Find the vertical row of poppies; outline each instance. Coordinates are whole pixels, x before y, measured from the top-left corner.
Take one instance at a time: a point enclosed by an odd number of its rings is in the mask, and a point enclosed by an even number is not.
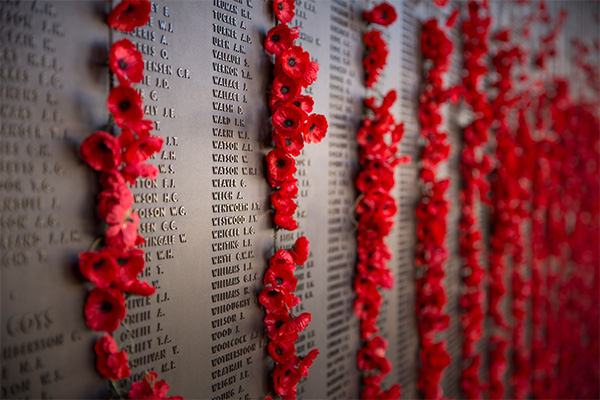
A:
[[[269,105],[271,113],[272,139],[275,146],[266,156],[268,181],[275,190],[270,196],[271,204],[275,211],[274,222],[277,227],[292,231],[299,227],[295,218],[297,206],[296,200],[298,193],[297,179],[293,176],[296,171],[295,158],[300,155],[305,143],[319,143],[325,137],[328,126],[326,118],[322,115],[312,113],[314,102],[311,96],[301,94],[302,89],[308,87],[317,79],[318,65],[302,47],[293,45],[299,34],[299,30],[288,26],[295,14],[294,0],[273,0],[273,9],[279,24],[269,30],[264,44],[266,52],[274,58],[274,77],[269,94]],[[302,358],[296,355],[295,344],[299,337],[299,333],[305,329],[311,320],[311,313],[303,313],[297,316],[290,310],[301,302],[294,293],[298,285],[293,273],[296,267],[305,263],[309,253],[309,241],[304,237],[299,237],[292,250],[278,250],[269,261],[269,267],[264,278],[264,287],[259,296],[259,302],[264,306],[266,313],[264,320],[269,338],[268,351],[276,366],[272,373],[274,393],[285,399],[295,399],[298,384],[302,377],[307,377],[309,369],[319,352],[316,348]]]
[[[426,143],[422,153],[422,168],[420,174],[422,192],[420,201],[416,208],[417,226],[416,263],[417,269],[417,295],[415,308],[420,345],[418,379],[417,386],[423,398],[443,398],[441,383],[443,372],[450,362],[450,357],[444,340],[437,341],[437,335],[449,327],[449,318],[445,311],[447,300],[444,286],[445,264],[449,256],[445,241],[449,202],[444,196],[450,184],[448,179],[436,179],[439,164],[448,158],[450,150],[447,135],[442,129],[442,105],[448,100],[456,100],[457,92],[456,88],[444,89],[443,77],[450,67],[453,45],[444,31],[439,27],[436,19],[430,19],[424,24],[421,37],[421,47],[424,63],[424,84],[420,95],[418,116],[421,126],[421,134]]]
[[[479,373],[482,362],[480,351],[477,347],[481,339],[483,332],[485,294],[482,285],[486,271],[481,259],[482,235],[478,213],[478,200],[488,204],[489,184],[486,178],[492,167],[490,157],[484,153],[483,147],[488,143],[488,131],[493,120],[493,113],[487,98],[487,94],[482,81],[488,74],[487,58],[488,54],[489,31],[491,27],[491,19],[488,6],[472,0],[468,4],[468,15],[461,25],[463,44],[463,97],[473,114],[473,120],[463,131],[463,147],[460,160],[460,169],[462,184],[459,197],[461,202],[460,237],[459,242],[463,273],[463,290],[458,302],[462,310],[460,318],[464,336],[462,351],[463,364],[459,384],[466,399],[480,399],[484,388]]]
[[[376,99],[372,97],[365,99],[366,115],[357,134],[360,169],[355,185],[360,194],[356,207],[357,223],[357,246],[358,260],[354,286],[356,297],[354,303],[354,311],[360,322],[360,332],[363,343],[357,354],[357,367],[362,373],[361,399],[400,399],[400,384],[394,384],[386,391],[382,390],[383,377],[391,372],[391,363],[386,356],[387,341],[380,335],[374,336],[379,330],[377,322],[382,302],[382,296],[378,289],[392,289],[394,280],[391,270],[386,267],[391,257],[391,252],[385,241],[391,230],[397,210],[397,203],[390,193],[395,183],[395,168],[400,165],[409,161],[409,157],[397,157],[398,147],[404,133],[403,123],[397,123],[390,111],[397,98],[396,90],[391,90],[383,98],[380,105],[376,105]],[[365,19],[370,24],[363,36],[365,51],[363,62],[365,69],[365,85],[370,88],[377,82],[386,63],[388,54],[388,48],[381,32],[372,25],[389,26],[397,19],[397,12],[388,2],[383,2],[363,13]]]
[[[88,295],[84,308],[86,323],[93,331],[106,332],[96,343],[94,347],[97,357],[96,367],[100,374],[111,381],[130,377],[130,368],[125,350],[120,351],[117,344],[110,334],[116,330],[126,315],[125,296],[134,295],[148,296],[155,293],[155,289],[146,282],[138,280],[138,275],[143,271],[145,262],[143,250],[135,248],[145,241],[138,233],[139,217],[132,209],[134,199],[130,188],[138,177],[155,179],[158,173],[157,168],[144,162],[162,148],[163,138],[149,134],[154,124],[149,120],[143,120],[142,98],[131,85],[143,79],[143,56],[129,40],[123,39],[111,45],[109,56],[109,68],[121,84],[111,90],[107,100],[107,106],[112,119],[120,130],[120,134],[116,135],[103,131],[96,132],[85,139],[79,149],[81,158],[94,170],[100,172],[99,181],[102,189],[98,197],[98,215],[107,225],[98,250],[87,251],[79,254],[79,270],[95,287]],[[123,0],[110,13],[107,20],[110,27],[127,33],[149,21],[150,3],[146,0]],[[147,398],[164,398],[169,387],[164,381],[157,381],[157,373],[149,372],[142,381],[133,383],[128,394],[130,399]],[[175,400],[182,397],[170,397]]]

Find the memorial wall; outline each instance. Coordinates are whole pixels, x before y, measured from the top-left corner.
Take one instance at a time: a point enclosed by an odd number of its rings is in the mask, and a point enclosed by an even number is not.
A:
[[[392,1],[399,19],[383,31],[389,47],[388,65],[373,89],[365,88],[362,37],[366,24],[362,13],[375,4],[367,0],[298,0],[292,25],[301,28],[295,44],[304,48],[319,65],[318,80],[302,92],[314,97],[314,110],[328,119],[327,137],[318,145],[307,145],[296,159],[298,186],[297,231],[275,228],[264,156],[272,149],[268,89],[273,79],[272,62],[263,45],[268,30],[276,24],[270,0],[152,0],[149,22],[127,34],[109,28],[105,18],[114,5],[109,1],[4,1],[0,3],[0,128],[1,398],[107,398],[111,393],[125,392],[151,370],[170,384],[169,394],[186,398],[233,399],[261,399],[270,391],[269,375],[274,365],[266,350],[265,312],[258,301],[269,259],[277,249],[289,249],[303,235],[311,242],[308,260],[294,271],[298,284],[295,294],[302,300],[293,313],[311,312],[312,320],[296,342],[296,353],[301,356],[316,348],[320,353],[308,375],[298,386],[298,398],[357,398],[362,387],[355,356],[361,345],[359,322],[354,313],[354,282],[357,254],[355,210],[358,194],[353,183],[360,169],[356,135],[363,117],[365,96],[381,97],[392,88],[399,93],[391,112],[406,128],[399,154],[413,159],[395,170],[395,185],[391,193],[399,207],[387,242],[393,256],[388,265],[394,275],[394,288],[385,292],[378,324],[388,343],[387,355],[393,370],[385,379],[386,388],[400,382],[404,399],[417,397],[418,340],[415,316],[415,207],[420,197],[418,183],[422,142],[417,114],[422,68],[419,40],[423,20],[432,16],[447,18],[450,11],[424,1]],[[94,131],[115,129],[105,103],[110,90],[119,83],[107,66],[110,45],[127,37],[144,57],[143,80],[135,86],[143,101],[144,119],[152,120],[154,134],[164,139],[162,149],[147,162],[159,168],[157,179],[138,177],[132,186],[134,211],[139,215],[145,265],[139,277],[156,289],[152,296],[127,296],[125,319],[112,336],[127,353],[132,376],[111,386],[95,369],[94,343],[101,336],[87,327],[82,309],[92,285],[78,271],[78,254],[97,247],[104,228],[97,215],[98,174],[81,161],[78,147]],[[444,394],[458,399],[462,339],[458,314],[461,279],[458,227],[459,215],[461,112],[457,106],[444,106],[445,125],[454,149],[440,175],[451,177],[447,244],[449,253],[445,278],[451,327],[443,334],[453,361],[443,378]],[[461,83],[460,50],[446,79],[451,84]],[[459,32],[454,28],[449,37],[458,44]],[[496,3],[493,13],[507,15]]]

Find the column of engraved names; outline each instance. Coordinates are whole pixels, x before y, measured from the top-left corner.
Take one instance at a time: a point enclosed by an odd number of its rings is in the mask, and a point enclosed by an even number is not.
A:
[[[175,54],[170,53],[169,44],[176,39],[176,27],[171,14],[176,8],[163,2],[151,2],[151,17],[147,24],[125,35],[143,55],[144,65],[144,79],[136,88],[140,92],[144,106],[144,118],[152,120],[154,124],[152,134],[161,136],[164,140],[163,149],[154,155],[150,162],[158,167],[159,173],[155,180],[138,178],[132,190],[134,194],[134,210],[140,216],[140,232],[146,242],[140,246],[145,252],[145,268],[139,279],[148,280],[156,289],[156,294],[148,297],[133,296],[127,299],[127,314],[124,328],[120,329],[117,336],[127,351],[134,381],[141,380],[147,370],[153,370],[162,377],[177,367],[176,360],[181,350],[175,341],[175,333],[164,321],[169,312],[169,307],[174,291],[169,289],[168,278],[176,266],[177,247],[187,242],[186,233],[178,230],[178,220],[187,214],[177,192],[177,148],[182,142],[175,128],[177,114],[176,105],[169,100],[173,86],[190,78],[188,69],[174,64]]]
[[[353,88],[361,78],[353,60],[360,48],[357,40],[360,34],[353,22],[357,17],[350,3],[343,1],[331,2],[330,31],[330,68],[328,77],[329,85],[329,138],[327,198],[328,204],[327,299],[327,397],[351,397],[356,393],[349,393],[351,367],[353,363],[356,349],[349,348],[350,332],[359,330],[352,311],[353,294],[352,283],[356,259],[356,247],[353,236],[349,234],[354,228],[349,216],[356,194],[353,183],[354,176],[357,172],[355,160],[357,151],[354,138],[357,127],[355,116],[360,116],[361,106],[361,99],[352,97]]]
[[[257,152],[256,130],[251,126],[247,126],[247,119],[244,113],[252,110],[248,102],[248,92],[254,88],[252,62],[248,55],[262,50],[261,43],[255,43],[249,29],[252,24],[252,2],[239,0],[213,0],[211,9],[212,71],[210,78],[211,90],[212,150],[211,155],[212,223],[210,291],[210,363],[211,395],[213,399],[248,398],[254,390],[253,376],[260,370],[253,368],[252,355],[266,344],[262,330],[248,330],[248,318],[250,313],[257,310],[256,293],[260,289],[262,254],[255,247],[254,239],[256,232],[259,212],[264,205],[252,196],[251,186],[261,183],[262,156]]]
[[[0,209],[0,263],[2,279],[2,341],[0,398],[41,398],[61,395],[61,385],[70,384],[72,369],[56,356],[62,352],[73,351],[81,341],[83,321],[63,317],[59,303],[65,299],[75,305],[83,293],[62,275],[67,268],[69,255],[77,254],[83,242],[90,239],[82,230],[78,219],[70,212],[71,206],[78,207],[83,195],[64,195],[63,186],[68,179],[79,179],[79,160],[67,142],[79,119],[71,117],[67,100],[73,89],[67,78],[73,65],[65,66],[58,52],[68,44],[61,6],[50,2],[3,2],[0,6]],[[40,293],[34,299],[28,293]],[[72,364],[82,367],[78,360]]]

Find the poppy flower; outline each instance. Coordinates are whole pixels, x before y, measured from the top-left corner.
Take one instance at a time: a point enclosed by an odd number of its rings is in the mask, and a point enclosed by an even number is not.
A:
[[[287,251],[283,249],[279,249],[269,260],[269,264],[270,268],[274,268],[283,267],[292,271],[295,271],[295,266],[294,259],[291,254]]]
[[[274,223],[279,227],[286,230],[291,231],[298,229],[298,225],[297,221],[292,217],[294,216],[284,214],[279,212],[276,212],[274,218]]]
[[[277,364],[272,373],[274,389],[277,394],[287,399],[295,399],[297,391],[296,387],[302,376],[298,372],[296,368],[291,364],[285,363],[287,364]]]
[[[156,166],[147,164],[135,164],[133,165],[126,165],[121,171],[124,178],[131,184],[135,184],[135,182],[138,177],[142,177],[154,180],[157,176],[159,172],[158,168]]]
[[[279,286],[288,291],[292,292],[296,290],[297,284],[297,279],[289,268],[281,267],[277,266],[277,267],[268,269],[265,275],[264,284],[267,285]]]
[[[302,358],[298,367],[298,370],[302,376],[306,377],[308,376],[308,372],[314,361],[318,355],[320,350],[316,349],[312,349],[306,356]]]
[[[393,6],[386,2],[383,2],[378,5],[368,12],[364,12],[364,17],[368,22],[378,24],[384,26],[388,26],[392,24],[397,18],[397,14]]]
[[[121,223],[125,218],[130,208],[133,204],[134,200],[133,194],[127,185],[121,183],[121,185],[103,190],[98,196],[99,201],[98,208],[98,216],[109,224],[112,225]]]
[[[294,156],[299,156],[301,153],[301,151],[304,147],[304,140],[302,134],[298,133],[298,134],[292,136],[274,135],[275,146]]]
[[[115,289],[97,289],[90,292],[86,300],[84,309],[86,320],[86,324],[92,329],[96,331],[101,331],[112,332],[117,329],[119,322],[123,320],[126,312],[125,307],[125,300],[121,292]]]
[[[281,149],[275,148],[268,153],[266,157],[267,165],[267,173],[270,184],[273,188],[280,186],[289,179],[291,178],[296,171],[295,160],[292,156]]]
[[[298,265],[303,265],[307,260],[309,253],[309,241],[305,236],[301,236],[301,237],[297,239],[294,245],[294,249],[293,253],[291,253],[295,263]]]
[[[291,318],[288,312],[283,310],[277,310],[277,311],[268,313],[263,320],[266,326],[267,330],[267,334],[269,338],[274,339],[281,337],[283,339],[285,339],[296,342],[297,334],[295,338],[291,338],[283,336],[283,330],[288,322],[292,319]]]
[[[272,116],[272,123],[275,129],[275,134],[277,134],[289,137],[302,133],[304,126],[303,112],[296,107],[285,105],[278,108]]]
[[[127,251],[116,249],[114,251],[118,265],[117,274],[115,281],[115,287],[120,290],[126,292],[130,292],[130,288],[137,279],[138,275],[143,271],[145,263],[144,256],[144,251],[140,249],[134,249]]]
[[[323,115],[317,114],[311,114],[308,119],[305,125],[304,136],[304,140],[308,143],[319,143],[326,135],[328,127],[327,119]]]
[[[295,342],[285,341],[271,340],[268,344],[268,350],[269,354],[274,361],[280,363],[285,363],[289,361],[296,351]]]
[[[101,185],[104,189],[114,188],[118,186],[126,183],[126,182],[122,174],[116,169],[114,169],[104,172],[102,172],[100,176],[99,181]]]
[[[141,97],[137,91],[130,87],[121,85],[111,90],[107,100],[107,106],[113,117],[116,124],[123,129],[130,128],[135,130],[143,118],[142,101]]]
[[[109,65],[111,70],[117,77],[121,85],[128,85],[131,83],[139,83],[143,78],[143,69],[144,65],[141,53],[137,50],[135,45],[128,39],[123,39],[116,42],[111,46],[109,56]]]
[[[99,288],[108,288],[113,282],[117,274],[117,263],[114,252],[107,248],[103,248],[99,251],[88,251],[79,254],[79,269],[83,275]]]
[[[265,50],[270,54],[278,56],[282,54],[285,51],[292,47],[294,40],[299,37],[299,31],[298,27],[291,28],[286,24],[280,24],[270,29],[264,43]]]
[[[293,46],[281,54],[279,62],[284,73],[294,79],[298,79],[304,74],[308,67],[310,62],[310,56],[301,46]]]
[[[153,371],[148,371],[142,381],[132,383],[131,388],[128,394],[128,398],[132,400],[155,400],[159,399],[172,400],[183,400],[183,397],[179,396],[174,396],[166,397],[168,391],[170,387],[164,380],[158,380],[158,374]]]
[[[264,306],[268,314],[276,311],[285,310],[293,307],[299,303],[299,299],[292,293],[291,293],[280,286],[268,286],[263,288],[259,296],[259,303]]]
[[[284,74],[278,74],[273,81],[272,88],[270,92],[271,97],[270,102],[271,109],[274,113],[279,106],[296,98],[300,94],[301,88],[297,82],[292,78]]]
[[[313,109],[314,104],[314,100],[311,96],[303,95],[298,95],[290,101],[291,105],[296,106],[307,114],[311,113]]]
[[[117,168],[121,162],[121,150],[117,138],[110,134],[102,131],[98,131],[87,137],[82,143],[79,150],[80,155],[83,161],[87,163],[91,168],[97,171],[110,171]]]
[[[276,212],[283,215],[292,216],[295,212],[297,208],[297,205],[292,198],[285,197],[281,191],[275,191],[270,195],[271,204],[274,208]]]
[[[318,63],[315,61],[310,61],[307,68],[305,69],[303,74],[299,77],[299,82],[302,87],[307,87],[316,81],[318,75],[319,67]]]
[[[125,162],[130,165],[133,165],[141,163],[145,161],[153,155],[161,150],[164,142],[163,138],[159,136],[149,136],[147,137],[142,137],[132,142],[126,149],[123,157]]]
[[[94,349],[97,356],[96,367],[100,374],[106,378],[112,380],[116,380],[129,377],[130,371],[128,364],[128,359],[125,350],[118,351],[117,345],[113,338],[109,335],[104,335],[94,344]]]
[[[298,191],[297,183],[297,179],[291,178],[293,179],[288,180],[281,185],[279,189],[279,192],[281,192],[281,195],[287,198],[294,199],[297,197]]]
[[[109,226],[105,233],[105,239],[108,246],[114,247],[119,249],[128,250],[144,242],[144,239],[138,235],[139,217],[137,213],[131,212],[127,218],[123,222]]]
[[[273,9],[277,18],[282,24],[286,24],[290,22],[293,18],[295,14],[294,12],[295,4],[294,0],[273,0]]]
[[[137,27],[143,26],[145,24],[149,21],[150,17],[151,6],[149,0],[123,0],[108,14],[107,21],[111,28],[124,32],[131,32]]]

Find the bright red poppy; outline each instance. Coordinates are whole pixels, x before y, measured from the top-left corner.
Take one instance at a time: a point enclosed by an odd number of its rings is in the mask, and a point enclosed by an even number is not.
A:
[[[123,32],[131,32],[137,27],[141,27],[149,21],[150,17],[151,6],[149,0],[123,0],[110,12],[107,18],[107,21],[110,27]]]
[[[139,83],[143,78],[143,69],[144,65],[141,53],[137,49],[135,45],[128,39],[123,39],[114,43],[111,47],[109,55],[109,65],[111,70],[117,77],[121,85],[128,85],[131,83]]]
[[[130,373],[130,369],[128,363],[128,359],[125,350],[118,351],[118,347],[113,338],[109,335],[105,335],[99,339],[94,346],[94,349],[97,356],[96,367],[100,374],[106,378],[112,380],[116,380],[129,377]]]
[[[98,131],[87,137],[82,143],[79,150],[80,155],[83,161],[87,163],[91,168],[97,171],[110,171],[116,169],[121,163],[121,150],[117,138],[110,134],[102,131]]]
[[[386,2],[384,2],[379,4],[370,11],[368,12],[364,12],[364,17],[368,22],[378,24],[384,26],[388,26],[392,24],[397,18],[397,14],[394,7]]]
[[[117,274],[117,263],[114,251],[107,248],[103,248],[99,251],[88,251],[79,254],[79,269],[83,275],[99,288],[108,288],[114,281]]]
[[[121,292],[115,289],[97,289],[90,292],[87,298],[84,309],[86,320],[86,324],[92,329],[96,331],[101,331],[112,332],[117,329],[120,322],[124,319],[126,311],[125,308],[125,300]]]
[[[136,130],[143,117],[142,102],[141,97],[137,91],[130,87],[121,85],[111,90],[107,100],[107,106],[113,117],[116,124],[123,129],[131,128],[130,129]]]
[[[286,24],[280,24],[270,29],[264,43],[265,50],[270,54],[278,56],[288,49],[292,47],[294,40],[299,37],[299,29],[296,27],[291,28]]]
[[[293,18],[295,14],[294,12],[295,4],[294,0],[273,0],[273,9],[277,18],[282,24],[286,24],[290,22]]]

